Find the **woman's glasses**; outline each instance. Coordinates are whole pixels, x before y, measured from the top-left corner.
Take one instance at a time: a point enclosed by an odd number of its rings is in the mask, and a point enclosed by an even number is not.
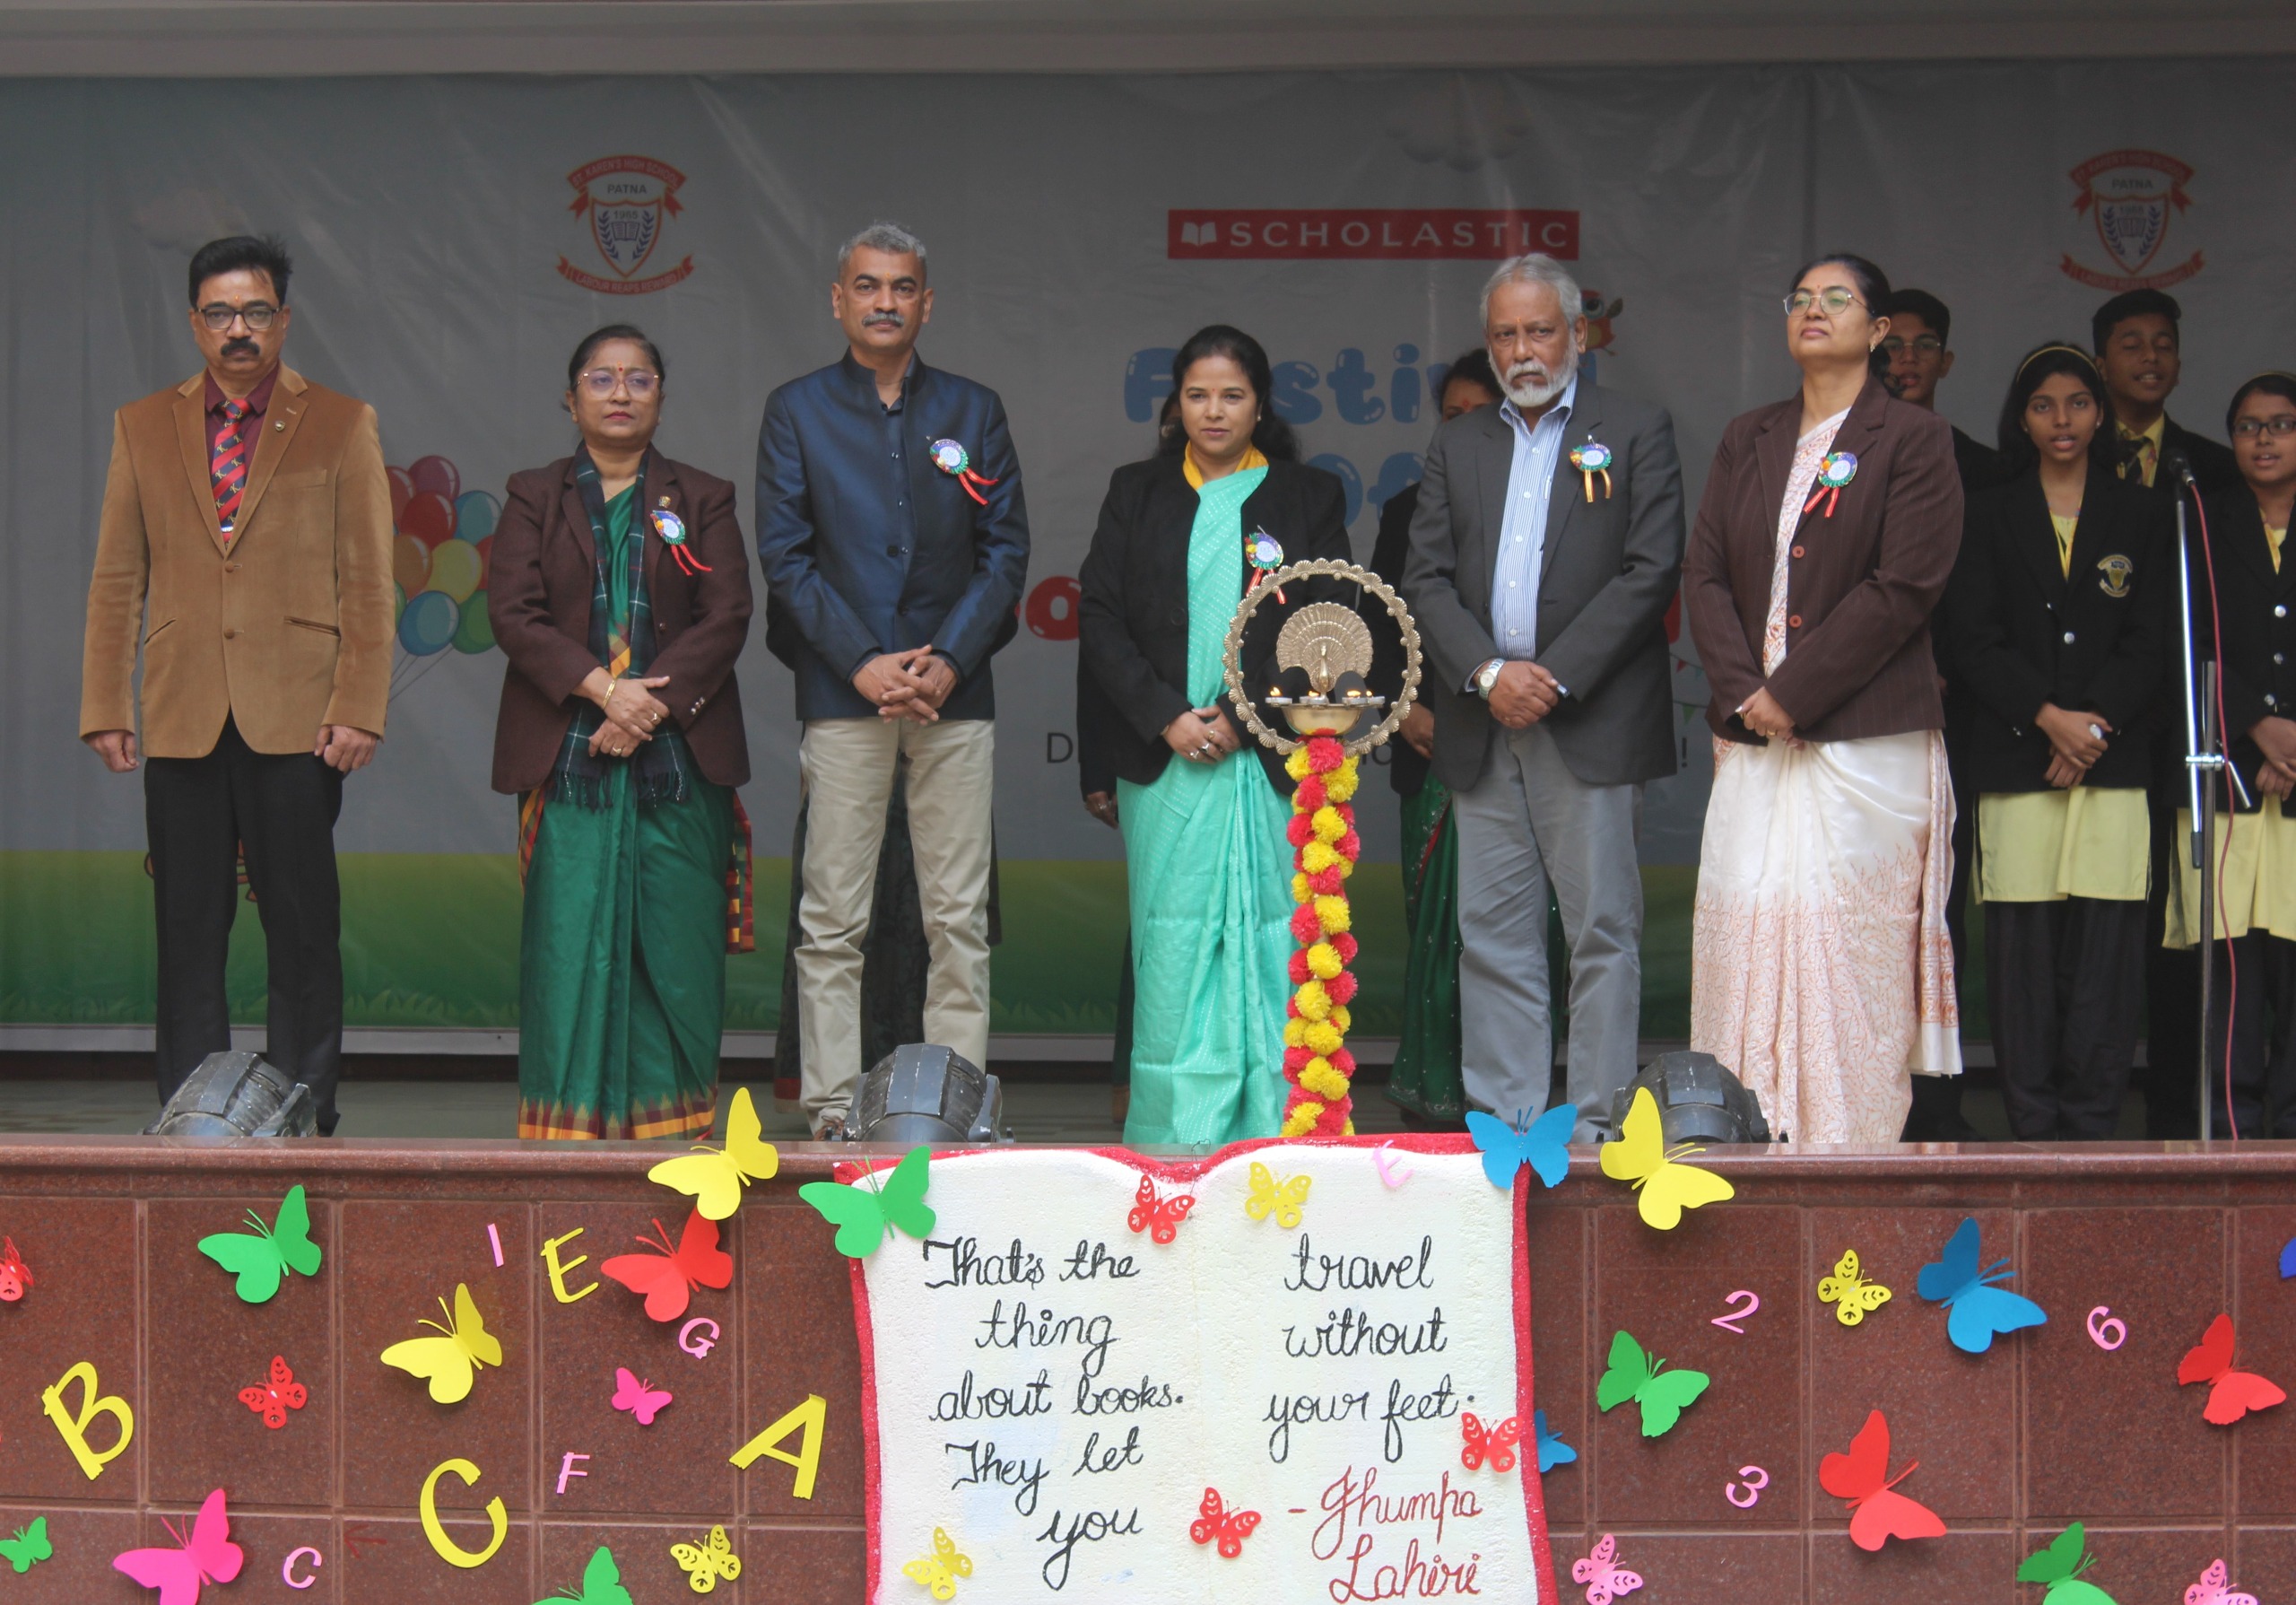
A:
[[[2252,439],[2267,433],[2277,438],[2296,434],[2296,414],[2283,414],[2268,419],[2248,417],[2239,419],[2232,426],[2231,432],[2235,438]]]
[[[1850,290],[1836,286],[1817,292],[1798,289],[1783,300],[1784,310],[1790,315],[1806,314],[1814,306],[1829,315],[1838,316],[1853,305],[1862,304]]]
[[[612,396],[619,384],[625,385],[631,397],[642,398],[651,395],[660,382],[658,375],[648,370],[599,367],[587,371],[579,376],[582,388],[592,397],[603,399]]]

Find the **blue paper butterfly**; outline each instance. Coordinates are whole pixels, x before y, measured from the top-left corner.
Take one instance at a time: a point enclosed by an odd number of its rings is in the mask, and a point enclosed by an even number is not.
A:
[[[1576,1127],[1577,1106],[1567,1103],[1548,1111],[1526,1127],[1512,1126],[1492,1115],[1478,1111],[1468,1111],[1465,1119],[1472,1138],[1482,1154],[1485,1173],[1494,1186],[1511,1191],[1518,1168],[1528,1163],[1546,1188],[1554,1188],[1566,1177],[1569,1163],[1567,1145]]]
[[[1948,1331],[1953,1344],[1967,1353],[1987,1353],[1995,1336],[2046,1322],[2046,1313],[2031,1300],[1988,1284],[2013,1274],[2001,1269],[2009,1263],[2005,1258],[1979,1271],[1979,1227],[1973,1217],[1965,1218],[1945,1245],[1941,1260],[1922,1267],[1918,1278],[1918,1292],[1926,1300],[1944,1303],[1950,1310]]]
[[[1577,1461],[1578,1452],[1552,1431],[1543,1409],[1534,1411],[1537,1450],[1537,1470],[1543,1474],[1560,1465]]]
[[[2296,1278],[2296,1238],[2292,1238],[2283,1247],[2279,1257],[2279,1274],[2284,1279]]]

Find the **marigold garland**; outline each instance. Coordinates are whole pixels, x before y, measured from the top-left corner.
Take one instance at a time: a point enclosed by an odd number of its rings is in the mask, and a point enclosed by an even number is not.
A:
[[[1351,1086],[1356,1062],[1344,1046],[1357,980],[1347,969],[1357,955],[1345,886],[1361,850],[1352,801],[1360,780],[1358,763],[1335,738],[1318,736],[1288,756],[1286,771],[1297,783],[1287,835],[1295,850],[1293,937],[1299,946],[1290,961],[1290,980],[1296,989],[1286,1008],[1284,1072],[1291,1086],[1282,1130],[1285,1137],[1352,1135]]]

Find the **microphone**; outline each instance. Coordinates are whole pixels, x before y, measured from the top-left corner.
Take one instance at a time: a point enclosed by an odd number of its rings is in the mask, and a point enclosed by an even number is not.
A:
[[[2180,448],[2172,448],[2161,453],[2161,465],[2187,489],[2197,493],[2198,486],[2187,453]]]

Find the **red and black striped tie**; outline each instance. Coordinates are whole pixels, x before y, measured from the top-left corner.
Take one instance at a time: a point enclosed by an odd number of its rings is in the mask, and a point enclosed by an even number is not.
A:
[[[228,538],[232,533],[244,491],[246,475],[245,450],[239,430],[249,409],[244,399],[226,399],[223,409],[225,424],[214,441],[211,470],[222,531]]]

